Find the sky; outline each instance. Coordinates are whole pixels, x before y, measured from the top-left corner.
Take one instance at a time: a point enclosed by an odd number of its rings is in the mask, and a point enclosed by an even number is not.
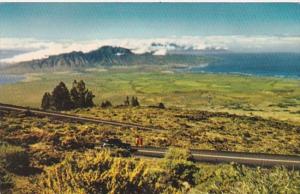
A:
[[[294,3],[187,3],[57,3],[0,3],[0,60],[8,62],[44,57],[48,55],[66,51],[77,50],[89,51],[104,44],[129,47],[137,52],[142,52],[156,49],[158,54],[163,54],[169,49],[174,49],[169,46],[173,42],[184,48],[202,49],[209,48],[219,48],[237,51],[254,52],[254,51],[295,52],[300,49],[300,4]],[[162,43],[161,48],[153,48],[152,42]],[[13,50],[18,51],[7,54]]]

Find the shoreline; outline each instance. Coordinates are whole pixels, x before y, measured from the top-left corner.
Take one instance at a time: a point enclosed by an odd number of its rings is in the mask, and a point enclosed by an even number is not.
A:
[[[8,84],[12,84],[21,82],[23,80],[27,78],[23,75],[9,74],[0,74],[0,85]]]
[[[216,75],[235,76],[249,77],[258,78],[262,78],[277,79],[296,80],[300,80],[300,74],[299,76],[289,75],[291,76],[285,75],[269,75],[255,74],[239,72],[222,72],[204,71],[206,70],[198,71],[193,71],[192,68],[203,68],[203,66],[202,65],[198,66],[194,66],[182,68],[174,68],[168,71],[172,71],[174,75],[175,74],[195,74],[212,75]]]
[[[249,77],[256,78],[254,77],[261,78],[275,79],[288,80],[296,80],[296,81],[300,80],[300,76],[295,76],[273,75],[267,75],[253,74],[238,72],[220,72],[198,71],[190,71],[190,68],[185,69],[187,70],[182,69],[168,70],[164,71],[160,71],[159,73],[164,74],[172,72],[172,74],[176,75],[176,74],[180,75],[181,74],[190,74],[215,75],[234,76]],[[16,74],[4,74],[0,73],[0,85],[15,84],[15,83],[36,81],[40,80],[45,73],[27,73],[22,75]],[[82,74],[102,73],[106,73],[104,72],[110,73],[109,69],[104,71],[87,71]],[[59,72],[53,72],[50,74],[60,74],[61,72],[57,71]],[[73,72],[73,73],[77,71],[70,71],[69,73]],[[151,73],[151,71],[148,72]],[[155,71],[152,72],[155,73]]]

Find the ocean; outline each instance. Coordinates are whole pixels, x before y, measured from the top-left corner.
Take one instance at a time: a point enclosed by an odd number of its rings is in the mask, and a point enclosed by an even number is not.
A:
[[[216,59],[206,65],[201,65],[184,69],[183,71],[193,72],[195,73],[202,72],[214,73],[237,74],[247,75],[262,76],[271,76],[278,77],[293,78],[300,79],[300,53],[225,53],[221,54],[214,54],[208,55]]]
[[[245,75],[262,76],[282,77],[287,78],[300,79],[300,53],[224,53],[220,54],[212,54],[206,55],[215,59],[211,62],[205,65],[202,64],[198,66],[195,66],[183,69],[176,69],[180,72],[205,73],[212,73],[235,74]],[[24,79],[24,76],[14,75],[5,75],[0,73],[0,84],[4,84],[15,83],[20,81]]]
[[[12,75],[0,74],[0,84],[4,84],[15,83],[20,81],[24,79],[24,76],[14,75]]]

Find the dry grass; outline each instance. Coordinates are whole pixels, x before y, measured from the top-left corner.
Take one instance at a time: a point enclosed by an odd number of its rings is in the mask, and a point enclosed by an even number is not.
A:
[[[197,165],[187,161],[189,154],[185,150],[171,149],[169,153],[173,156],[162,160],[157,160],[114,157],[106,152],[102,153],[93,148],[102,140],[106,138],[117,137],[128,143],[133,143],[135,138],[136,134],[142,135],[146,145],[159,146],[174,146],[228,150],[294,154],[299,154],[299,127],[277,121],[258,118],[243,117],[235,115],[176,109],[124,108],[77,110],[77,114],[99,116],[109,119],[122,120],[137,122],[144,124],[155,123],[166,130],[159,131],[142,131],[133,129],[91,124],[74,123],[46,118],[28,117],[14,113],[2,113],[0,120],[0,139],[14,145],[22,146],[23,148],[12,146],[10,150],[25,150],[29,158],[30,169],[41,169],[31,176],[12,175],[14,193],[97,193],[102,192],[121,193],[125,190],[129,193],[138,193],[143,191],[147,193],[198,193],[203,190],[209,193],[226,193],[230,192],[245,193],[278,193],[282,192],[295,193],[299,187],[299,171],[289,171],[283,168],[267,169],[253,169],[236,165],[207,165],[201,164]],[[112,154],[119,157],[121,154]]]

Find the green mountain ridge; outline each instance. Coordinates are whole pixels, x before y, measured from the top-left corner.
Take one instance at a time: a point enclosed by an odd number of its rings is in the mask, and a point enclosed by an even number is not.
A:
[[[98,49],[85,53],[78,51],[73,51],[73,52],[50,56],[47,58],[36,60],[21,62],[10,66],[3,69],[3,72],[17,73],[32,72],[51,71],[72,70],[96,67],[126,66],[135,65],[183,65],[181,64],[190,65],[199,65],[208,61],[209,60],[207,57],[191,55],[180,55],[176,54],[162,55],[155,55],[152,53],[135,54],[129,49],[120,47],[104,46]]]

